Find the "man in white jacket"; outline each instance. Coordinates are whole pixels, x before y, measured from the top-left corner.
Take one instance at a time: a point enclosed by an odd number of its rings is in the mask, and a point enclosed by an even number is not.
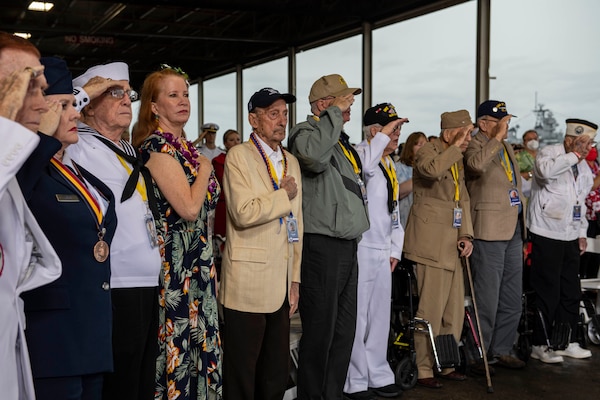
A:
[[[389,155],[397,148],[401,125],[409,120],[398,117],[394,106],[389,103],[382,103],[368,109],[363,120],[366,139],[355,148],[362,164],[366,183],[370,229],[363,234],[358,246],[358,268],[357,313],[356,330],[349,367],[344,388],[346,398],[354,400],[376,400],[376,395],[384,397],[396,397],[401,393],[387,359],[387,345],[389,336],[390,320],[392,273],[401,257],[404,238],[404,231],[399,221],[398,198],[399,187],[394,163]]]
[[[532,340],[533,347],[531,357],[546,363],[558,363],[563,361],[563,356],[575,358],[591,358],[591,352],[580,347],[577,342],[571,342],[565,350],[552,351],[546,344],[546,338],[552,336],[552,329],[562,323],[571,325],[571,340],[574,340],[579,314],[579,305],[581,294],[580,281],[578,276],[580,256],[587,249],[586,237],[587,227],[585,199],[593,184],[593,177],[590,169],[584,160],[592,147],[598,126],[588,121],[577,119],[567,119],[566,135],[563,143],[545,147],[539,151],[536,157],[529,210],[528,224],[532,245],[532,262],[530,282],[536,294],[536,305],[543,317],[543,325],[541,318],[535,321]]]
[[[24,332],[25,326],[25,316],[23,310],[23,302],[19,297],[22,292],[47,284],[60,277],[61,267],[59,259],[39,227],[27,206],[15,177],[16,173],[37,145],[39,139],[37,135],[42,114],[49,111],[42,92],[46,85],[43,69],[39,61],[40,54],[32,44],[24,39],[4,32],[0,32],[0,107],[0,202],[0,321],[0,383],[1,397],[5,399],[34,400],[35,396]]]

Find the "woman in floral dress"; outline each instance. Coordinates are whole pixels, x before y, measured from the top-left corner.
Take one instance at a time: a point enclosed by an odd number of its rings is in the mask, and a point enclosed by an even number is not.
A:
[[[157,198],[160,217],[156,224],[163,251],[163,266],[160,276],[158,354],[157,363],[155,399],[201,400],[221,398],[221,351],[218,324],[215,275],[209,225],[220,191],[210,161],[196,152],[195,148],[185,138],[183,128],[189,117],[190,108],[187,77],[178,69],[168,67],[149,75],[143,85],[138,125],[133,134],[134,146],[140,147],[142,157],[154,180],[154,191]]]

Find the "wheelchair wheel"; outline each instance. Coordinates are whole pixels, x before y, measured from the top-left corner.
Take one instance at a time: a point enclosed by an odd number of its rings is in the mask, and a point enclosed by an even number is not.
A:
[[[418,378],[416,365],[414,365],[409,357],[404,357],[399,361],[394,370],[396,384],[401,387],[402,390],[407,390],[413,388],[416,384]]]
[[[592,344],[599,345],[600,343],[600,332],[598,332],[594,326],[594,324],[590,321],[588,324],[587,334],[589,339]]]
[[[528,362],[532,349],[531,340],[529,336],[525,334],[520,334],[517,341],[516,354],[518,358],[525,362]]]

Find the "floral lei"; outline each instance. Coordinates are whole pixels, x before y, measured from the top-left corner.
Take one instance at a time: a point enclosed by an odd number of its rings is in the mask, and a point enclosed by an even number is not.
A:
[[[183,138],[181,141],[177,138],[170,132],[165,132],[159,127],[154,133],[157,135],[162,137],[172,146],[179,152],[180,152],[185,159],[196,169],[198,168],[199,164],[196,159],[199,155],[198,152],[191,142]]]
[[[197,150],[190,141],[184,138],[178,138],[169,132],[164,132],[159,126],[154,133],[155,134],[162,137],[174,148],[181,153],[184,158],[192,165],[195,170],[197,170],[199,166],[199,162],[196,160],[199,155]],[[213,198],[214,194],[217,192],[218,184],[217,180],[214,178],[214,174],[212,172],[208,182],[207,193],[207,197],[210,202]]]

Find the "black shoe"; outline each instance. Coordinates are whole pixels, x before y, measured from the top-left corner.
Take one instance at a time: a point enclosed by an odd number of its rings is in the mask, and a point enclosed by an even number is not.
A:
[[[352,393],[343,393],[345,399],[352,400],[377,400],[377,398],[373,392],[369,390],[365,391],[364,391]]]
[[[377,388],[368,388],[371,390],[378,396],[387,398],[391,398],[400,396],[402,392],[401,388],[394,384],[390,384],[385,386]]]
[[[434,377],[430,377],[432,378],[425,378],[417,379],[417,384],[421,386],[433,389],[439,389],[443,387],[442,383]]]

